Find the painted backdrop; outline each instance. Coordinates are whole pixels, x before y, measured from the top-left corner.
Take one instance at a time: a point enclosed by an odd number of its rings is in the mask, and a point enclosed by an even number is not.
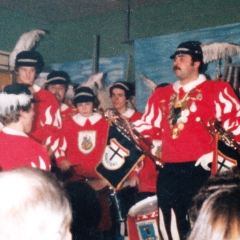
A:
[[[99,72],[101,72],[105,73],[105,77],[104,80],[105,82],[108,86],[116,81],[125,81],[126,76],[126,72],[128,60],[128,56],[116,56],[118,57],[104,58],[100,58],[99,61]],[[67,72],[70,76],[72,82],[74,83],[78,83],[79,84],[85,81],[90,77],[93,72],[93,60],[89,59],[91,60],[84,60],[72,62],[56,63],[51,64],[50,67],[51,69],[59,71],[60,70]]]
[[[135,72],[142,74],[151,79],[158,84],[165,82],[172,83],[177,80],[172,70],[172,61],[169,57],[173,54],[178,45],[182,42],[190,40],[200,41],[203,44],[209,44],[217,42],[225,42],[237,44],[240,44],[240,22],[239,24],[235,24],[203,29],[160,36],[135,40],[134,46]],[[145,86],[140,78],[136,77],[135,81],[136,83],[136,106],[139,111],[143,112],[147,101],[151,93]],[[206,73],[213,79],[215,78],[216,69],[215,62],[210,62],[208,66]],[[233,58],[233,62],[240,61],[238,57]],[[221,69],[223,69],[224,62],[223,61]]]

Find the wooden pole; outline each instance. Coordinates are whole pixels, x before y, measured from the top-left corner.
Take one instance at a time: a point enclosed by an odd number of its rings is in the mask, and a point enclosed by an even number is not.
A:
[[[100,39],[99,35],[94,35],[94,39],[93,44],[94,44],[93,51],[93,74],[94,74],[98,73],[99,69],[99,37]]]
[[[125,23],[125,36],[124,36],[125,38],[123,42],[122,43],[130,44],[130,45],[134,43],[134,40],[130,40],[129,37],[130,39],[130,9],[131,11],[130,4],[130,0],[126,0],[126,8]]]

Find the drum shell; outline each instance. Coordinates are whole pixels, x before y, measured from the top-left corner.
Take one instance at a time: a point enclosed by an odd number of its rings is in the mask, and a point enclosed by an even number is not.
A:
[[[159,222],[158,211],[157,202],[157,198],[158,197],[154,196],[153,197],[149,197],[137,203],[133,206],[130,209],[128,213],[127,223],[129,240],[146,240],[144,239],[153,240],[159,240],[161,239],[159,233],[158,226]]]

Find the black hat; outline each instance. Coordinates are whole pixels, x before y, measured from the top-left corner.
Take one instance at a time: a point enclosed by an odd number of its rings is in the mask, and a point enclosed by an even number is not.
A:
[[[112,94],[112,90],[116,88],[120,88],[120,89],[124,90],[126,97],[126,99],[129,99],[129,97],[134,95],[134,91],[133,87],[130,83],[121,81],[117,82],[115,82],[109,89],[110,94]]]
[[[26,85],[25,84],[15,83],[11,85],[7,85],[7,86],[3,88],[2,92],[4,93],[16,95],[25,94],[29,96],[30,97],[29,101],[33,103],[35,102],[39,102],[35,99],[34,99],[30,91]]]
[[[96,98],[92,89],[88,87],[78,87],[80,88],[75,89],[75,93],[73,101],[76,106],[77,103],[88,102],[93,102]]]
[[[43,59],[41,55],[38,52],[34,51],[23,51],[19,53],[18,53],[16,57],[15,64],[15,68],[21,67],[22,66],[31,67],[35,67],[36,69],[36,71],[40,72],[44,65]]]
[[[169,57],[172,59],[174,59],[176,55],[183,54],[187,54],[192,56],[196,59],[194,60],[198,60],[202,62],[203,58],[203,55],[200,42],[196,41],[188,41],[180,44],[177,48],[175,52],[172,56]]]
[[[69,85],[71,83],[70,78],[70,77],[66,72],[62,71],[53,71],[51,72],[50,72],[47,78],[47,84],[60,84]]]

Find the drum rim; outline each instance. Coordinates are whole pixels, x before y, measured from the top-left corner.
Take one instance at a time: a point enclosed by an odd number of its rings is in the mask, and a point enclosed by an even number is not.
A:
[[[137,216],[137,210],[141,210],[139,209],[146,203],[148,203],[152,201],[157,201],[157,195],[153,195],[155,196],[148,197],[138,202],[131,207],[128,212],[128,215],[133,217],[136,216]],[[141,214],[142,215],[143,215],[151,213],[152,212],[147,212],[149,213]]]

